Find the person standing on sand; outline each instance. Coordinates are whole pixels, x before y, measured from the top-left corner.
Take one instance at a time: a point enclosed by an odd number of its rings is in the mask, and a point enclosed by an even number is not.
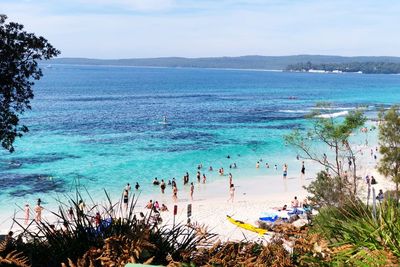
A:
[[[287,173],[288,167],[286,163],[285,163],[283,167],[283,178],[286,179],[287,177]]]
[[[203,172],[203,184],[207,183],[206,182],[206,176]]]
[[[28,224],[30,216],[30,208],[29,204],[26,204],[25,207],[25,224]]]
[[[42,218],[42,212],[44,208],[39,204],[39,201],[34,210],[36,214],[35,219],[36,222],[39,223],[41,222]]]
[[[258,169],[260,165],[259,162],[260,161],[257,161],[256,166],[257,170]]]
[[[230,188],[233,182],[233,177],[231,173],[229,173],[229,184]]]
[[[229,197],[228,202],[231,201],[233,204],[234,198],[235,188],[233,183],[232,185],[231,183],[229,192],[230,194],[230,199]]]
[[[190,193],[191,200],[193,201],[194,186],[193,182],[191,182]]]
[[[302,164],[301,173],[301,174],[302,179],[305,175],[305,165],[303,160]]]
[[[176,184],[173,186],[173,201],[176,202],[177,202],[178,199],[177,194],[178,190]]]

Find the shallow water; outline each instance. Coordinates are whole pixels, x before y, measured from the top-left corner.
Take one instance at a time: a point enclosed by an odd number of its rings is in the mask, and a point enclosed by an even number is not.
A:
[[[283,162],[289,163],[289,177],[299,175],[301,163],[295,159],[296,152],[285,146],[282,136],[294,128],[305,126],[304,115],[319,101],[334,102],[332,113],[347,111],[361,105],[368,106],[369,112],[374,112],[382,105],[386,106],[400,101],[400,75],[322,74],[227,70],[149,68],[54,65],[44,70],[44,78],[35,85],[35,98],[32,104],[33,109],[24,116],[23,122],[30,127],[30,132],[16,142],[16,152],[11,155],[3,151],[0,158],[0,205],[8,210],[15,208],[14,203],[22,205],[26,202],[34,203],[34,199],[41,197],[44,203],[52,203],[56,195],[72,192],[76,185],[85,185],[93,196],[103,195],[103,188],[118,196],[125,184],[139,182],[145,195],[159,190],[151,185],[152,178],[167,179],[174,177],[180,182],[186,170],[195,179],[197,164],[201,162],[207,170],[211,164],[215,171],[206,173],[208,182],[227,179],[216,174],[217,168],[224,167],[226,172],[232,171],[235,180],[248,179],[257,176],[280,176]],[[256,170],[255,165],[260,158],[271,165],[271,170]],[[229,170],[229,165],[235,161],[239,169]],[[271,172],[274,164],[278,165],[277,174]],[[167,124],[161,123],[164,114],[167,118]]]

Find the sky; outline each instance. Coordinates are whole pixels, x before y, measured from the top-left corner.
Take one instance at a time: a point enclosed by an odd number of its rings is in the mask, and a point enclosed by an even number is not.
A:
[[[307,54],[355,56],[400,56],[400,35],[398,31],[400,23],[400,0],[394,0],[274,0],[45,0],[0,0],[0,14],[6,14],[10,20],[24,24],[27,31],[43,36],[62,52],[61,57],[112,58],[139,58],[177,56],[184,57],[207,57],[253,55],[284,55]]]

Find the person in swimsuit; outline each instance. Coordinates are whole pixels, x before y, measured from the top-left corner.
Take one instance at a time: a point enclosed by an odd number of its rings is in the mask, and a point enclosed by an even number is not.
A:
[[[29,204],[26,204],[25,207],[25,224],[28,224],[30,216],[30,208]]]
[[[123,201],[125,209],[126,211],[128,208],[128,203],[129,195],[129,191],[126,189],[125,188],[123,195]]]
[[[138,190],[139,190],[140,186],[138,182],[136,182],[135,189]]]
[[[230,194],[230,199],[229,197],[228,202],[231,201],[233,204],[234,198],[235,188],[233,183],[232,185],[231,183],[229,192]]]
[[[177,202],[178,199],[177,194],[178,190],[176,184],[173,186],[173,201],[176,202]]]
[[[196,176],[198,181],[198,183],[200,183],[201,177],[201,173],[198,171]]]
[[[283,178],[287,178],[287,173],[288,167],[286,163],[285,163],[283,167]]]
[[[301,176],[304,177],[305,175],[305,165],[303,160],[302,165],[301,172]]]
[[[203,184],[207,183],[206,182],[206,176],[203,172]]]
[[[36,214],[35,219],[36,222],[39,223],[41,222],[42,218],[42,212],[44,208],[39,204],[37,205],[36,206],[34,210]]]
[[[162,178],[161,183],[161,185],[160,186],[162,194],[164,194],[166,186],[164,181]]]
[[[194,186],[193,182],[191,184],[190,191],[190,195],[192,202],[193,200]]]

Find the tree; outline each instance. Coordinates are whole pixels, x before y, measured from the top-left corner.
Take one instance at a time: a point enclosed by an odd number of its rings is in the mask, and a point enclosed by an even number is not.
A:
[[[379,115],[380,122],[379,127],[379,150],[382,156],[379,162],[378,169],[379,172],[387,177],[391,177],[391,178],[396,185],[396,199],[399,200],[399,196],[398,191],[399,191],[400,173],[400,113],[399,106],[392,106],[389,110],[380,112]]]
[[[51,45],[45,38],[36,36],[23,30],[24,26],[20,24],[12,22],[6,23],[7,16],[0,14],[0,140],[2,147],[11,152],[14,151],[14,142],[17,137],[21,137],[24,133],[28,132],[28,127],[24,125],[20,125],[20,117],[27,109],[31,109],[30,101],[34,96],[32,88],[34,84],[33,80],[39,80],[43,75],[38,63],[41,60],[47,60],[58,55],[60,52]]]
[[[329,103],[319,103],[314,111],[308,117],[312,122],[311,127],[306,131],[295,130],[290,134],[285,137],[286,142],[300,151],[300,158],[307,159],[316,162],[323,166],[326,172],[332,172],[332,179],[338,178],[342,181],[338,185],[349,187],[348,188],[340,188],[341,193],[347,193],[351,196],[355,196],[357,192],[357,162],[356,158],[357,152],[350,143],[350,135],[363,126],[366,120],[363,111],[360,109],[350,111],[343,120],[329,115],[331,108]],[[321,152],[321,144],[330,150],[325,153]],[[348,171],[351,172],[352,181],[349,181],[349,175]],[[348,189],[348,193],[344,190]]]

